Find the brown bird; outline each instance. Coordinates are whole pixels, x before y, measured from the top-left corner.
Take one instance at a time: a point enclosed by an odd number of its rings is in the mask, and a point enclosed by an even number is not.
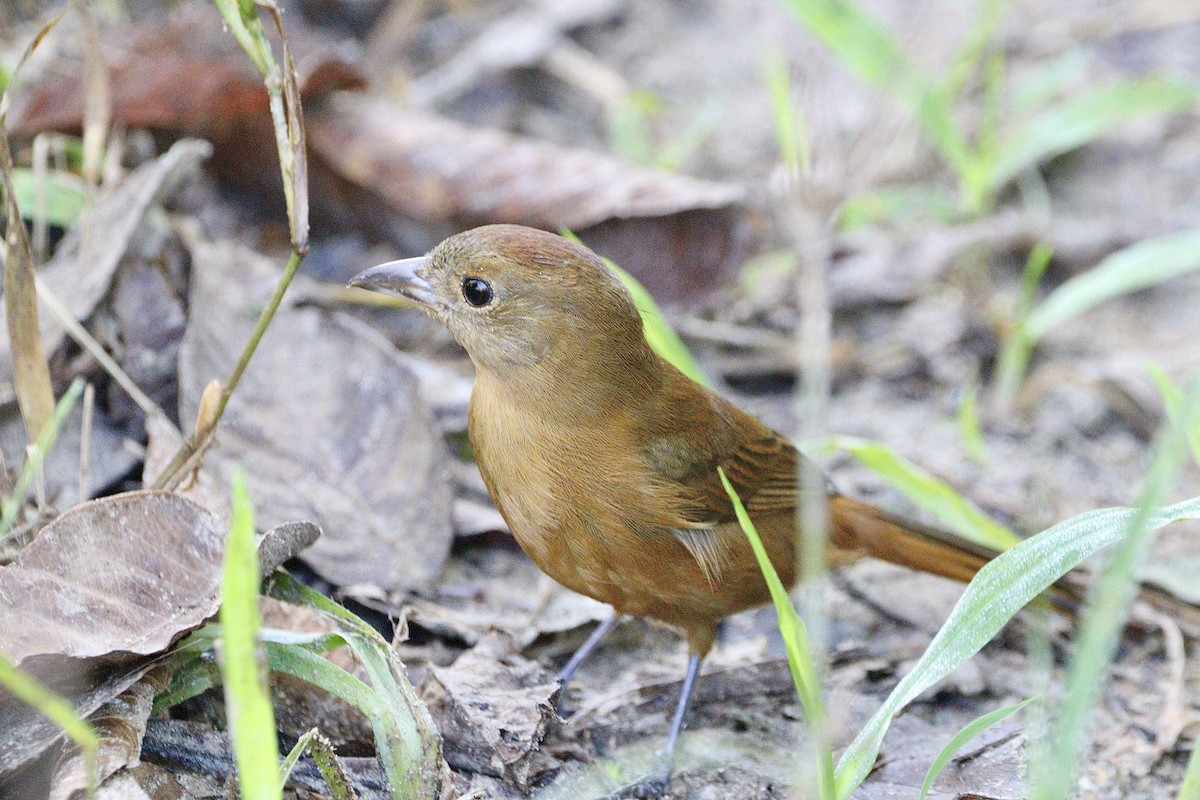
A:
[[[689,379],[648,347],[635,301],[616,277],[591,250],[553,234],[516,225],[491,225],[449,237],[426,256],[382,264],[355,276],[350,285],[408,297],[445,324],[473,361],[477,372],[469,413],[469,437],[488,490],[519,544],[539,567],[562,585],[612,606],[617,613],[651,617],[678,627],[686,636],[691,658],[656,783],[665,784],[693,681],[723,618],[770,601],[766,584],[717,472],[722,467],[742,499],[782,580],[790,586],[796,576],[799,453],[790,441],[725,399]],[[995,553],[944,533],[903,521],[873,506],[835,493],[827,489],[830,563],[843,563],[865,555],[961,581],[968,581]],[[564,683],[611,626],[612,620],[599,628],[562,671]]]

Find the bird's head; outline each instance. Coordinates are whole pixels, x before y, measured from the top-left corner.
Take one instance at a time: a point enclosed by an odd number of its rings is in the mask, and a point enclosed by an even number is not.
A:
[[[643,338],[641,318],[629,292],[595,254],[587,248],[552,233],[517,225],[490,225],[469,230],[446,239],[425,256],[389,262],[364,271],[352,279],[349,285],[406,297],[443,322],[479,368],[499,372],[523,366],[551,370],[562,376],[590,366],[608,372],[644,359],[648,349]]]

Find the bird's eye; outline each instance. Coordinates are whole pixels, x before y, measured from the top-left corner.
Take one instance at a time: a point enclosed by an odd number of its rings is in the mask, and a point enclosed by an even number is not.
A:
[[[494,296],[493,289],[487,281],[473,277],[466,277],[462,283],[463,296],[470,305],[477,307],[483,307],[490,303]]]

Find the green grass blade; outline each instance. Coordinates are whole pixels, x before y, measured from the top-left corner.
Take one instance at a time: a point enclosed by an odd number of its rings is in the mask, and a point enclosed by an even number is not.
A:
[[[1011,135],[999,145],[992,175],[993,189],[999,189],[1021,172],[1057,156],[1078,148],[1107,134],[1121,124],[1146,113],[1179,111],[1196,104],[1200,97],[1200,90],[1194,83],[1151,76],[1135,80],[1127,80],[1096,88],[1054,105],[1023,124],[1019,124]]]
[[[0,518],[0,541],[9,532],[28,494],[29,489],[40,469],[46,454],[52,449],[58,434],[68,415],[84,389],[84,380],[77,377],[56,404],[50,419],[39,434],[36,441],[30,449],[25,463],[9,498],[4,502]]]
[[[1088,512],[1066,520],[1008,550],[983,567],[968,587],[945,623],[913,669],[904,678],[844,752],[837,767],[838,798],[848,798],[870,772],[891,719],[910,702],[953,671],[982,648],[1022,608],[1069,571],[1097,551],[1124,538],[1140,512],[1135,509],[1117,508]],[[1155,529],[1178,520],[1200,518],[1200,497],[1150,512],[1146,527]]]
[[[950,96],[932,81],[921,75],[903,52],[893,35],[859,6],[847,0],[784,0],[791,13],[826,45],[840,61],[863,80],[887,93],[901,102],[913,113],[942,155],[962,174],[969,169],[973,159],[966,140],[954,122]]]
[[[13,188],[24,218],[32,220],[38,205],[36,201],[39,191],[44,192],[46,220],[49,224],[64,228],[69,227],[81,213],[85,205],[85,196],[82,181],[72,174],[61,172],[48,172],[43,186],[38,187],[33,170],[26,168],[14,169],[12,176]]]
[[[969,540],[997,550],[1006,549],[1021,541],[1011,530],[992,519],[948,485],[880,443],[849,437],[834,437],[831,441],[832,446],[848,452],[916,504],[932,513],[951,530]]]
[[[1186,457],[1184,427],[1194,417],[1200,401],[1200,381],[1189,386],[1184,405],[1184,411],[1159,432],[1151,464],[1138,506],[1128,524],[1128,532],[1119,545],[1094,592],[1079,627],[1075,651],[1068,669],[1066,692],[1049,748],[1042,748],[1047,757],[1030,772],[1034,776],[1033,797],[1039,800],[1054,800],[1070,796],[1078,765],[1083,755],[1090,723],[1136,591],[1136,575],[1148,552],[1158,526],[1154,524],[1155,509],[1177,481]]]
[[[219,652],[225,692],[226,710],[236,763],[240,796],[249,800],[278,800],[282,795],[278,779],[279,758],[275,720],[260,649],[259,632],[261,626],[258,607],[259,574],[255,541],[255,522],[242,471],[234,471],[232,509],[222,582],[222,599],[219,616],[223,631]]]
[[[31,706],[61,729],[79,748],[84,760],[88,776],[87,797],[94,797],[97,789],[97,756],[100,740],[99,736],[89,723],[78,716],[72,706],[63,698],[45,687],[32,677],[20,669],[0,652],[0,684],[19,700]]]
[[[1002,406],[1009,406],[1015,397],[1026,370],[1035,340],[1028,333],[1028,321],[1036,296],[1037,289],[1052,259],[1053,250],[1040,242],[1029,254],[1022,274],[1021,293],[1012,326],[1004,342],[998,358],[996,373],[997,396]]]
[[[1184,393],[1171,379],[1158,364],[1149,364],[1148,369],[1151,378],[1156,385],[1163,399],[1165,409],[1168,420],[1175,420],[1182,412],[1184,401]],[[1193,456],[1197,464],[1200,464],[1200,416],[1196,416],[1191,421],[1184,424],[1184,429],[1191,445]]]
[[[395,798],[424,797],[436,792],[438,764],[441,758],[440,741],[432,721],[387,642],[364,621],[334,602],[283,573],[277,573],[272,580],[270,594],[277,599],[313,608],[332,618],[342,630],[338,635],[352,648],[372,683],[369,687],[315,654],[295,645],[268,642],[273,668],[294,675],[337,694],[360,709],[370,719],[376,739],[377,750]]]
[[[792,176],[805,175],[811,173],[811,159],[806,126],[803,116],[793,105],[790,94],[791,89],[786,58],[778,48],[770,48],[764,62],[764,78],[770,103],[778,149],[787,173]]]
[[[986,452],[983,435],[978,413],[978,396],[979,386],[978,382],[972,382],[962,393],[957,416],[960,432],[968,457],[977,464],[984,464],[986,460]]]
[[[942,188],[934,185],[903,185],[892,187],[884,187],[853,196],[846,200],[838,211],[837,229],[846,232],[881,224],[904,225],[920,221],[930,221],[948,223],[960,221],[962,217],[961,211]]]
[[[279,767],[279,781],[281,788],[285,787],[300,758],[305,754],[314,738],[318,733],[318,728],[312,728],[300,737],[283,760]]]
[[[1128,293],[1149,287],[1200,268],[1200,230],[1192,230],[1142,241],[1108,256],[1092,269],[1067,281],[1057,288],[1039,305],[1030,312],[1023,329],[1032,342],[1036,342],[1054,328],[1105,301]]]
[[[1012,114],[1028,117],[1054,100],[1067,94],[1073,86],[1078,86],[1086,80],[1089,68],[1089,60],[1081,49],[1072,49],[1061,55],[1053,58],[1027,76],[1014,81],[1010,94],[1009,108]]]
[[[336,761],[330,742],[321,735],[318,728],[312,728],[299,738],[280,766],[279,774],[281,787],[285,787],[298,761],[306,752],[310,753],[329,789],[331,800],[350,800],[357,796]]]
[[[650,293],[631,275],[607,258],[601,259],[622,282],[630,293],[642,317],[645,337],[651,348],[685,375],[701,385],[708,385],[697,363],[684,343],[667,321]],[[568,229],[561,229],[560,234],[571,241],[582,244],[576,235]]]
[[[1029,698],[981,715],[959,730],[945,745],[929,767],[917,800],[924,800],[933,784],[953,757],[965,744],[988,728],[1000,722],[1023,708],[1037,698]]]
[[[797,614],[786,589],[783,585],[739,496],[722,469],[718,466],[718,474],[735,510],[738,521],[750,544],[766,581],[777,614],[778,624],[785,646],[794,683],[810,724],[810,730],[817,741],[815,747],[818,759],[818,781],[819,797],[823,800],[834,799],[834,776],[832,754],[827,738],[826,712],[821,695],[819,680],[804,621]]]

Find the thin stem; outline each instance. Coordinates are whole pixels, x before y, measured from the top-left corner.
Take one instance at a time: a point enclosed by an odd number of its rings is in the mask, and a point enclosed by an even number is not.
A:
[[[293,251],[284,270],[270,298],[260,314],[253,331],[248,339],[238,360],[228,378],[224,381],[220,399],[213,420],[199,442],[194,433],[187,437],[166,467],[153,483],[152,488],[162,489],[188,460],[198,451],[203,443],[215,429],[225,410],[264,334],[279,306],[304,257],[301,252]]]
[[[71,311],[45,284],[40,276],[35,275],[35,284],[39,297],[43,303],[57,317],[68,333],[79,345],[89,352],[147,416],[166,416],[153,400],[146,395],[111,356],[79,322]]]

